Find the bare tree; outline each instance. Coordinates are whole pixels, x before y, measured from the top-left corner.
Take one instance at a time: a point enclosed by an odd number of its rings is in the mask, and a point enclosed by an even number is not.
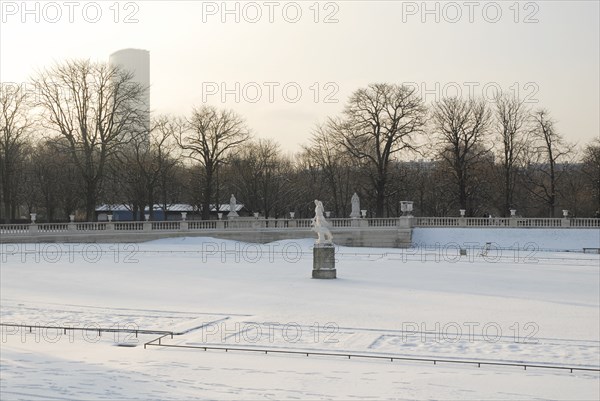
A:
[[[304,217],[312,217],[314,214],[314,199],[327,199],[330,193],[326,182],[323,178],[322,168],[318,164],[306,151],[295,154],[293,166],[294,166],[294,172],[291,180],[292,186],[295,190],[295,196],[289,205],[289,211],[294,211],[299,218]]]
[[[560,167],[562,178],[557,184],[557,193],[559,196],[558,202],[562,208],[569,210],[569,215],[573,217],[579,217],[588,216],[591,211],[589,202],[591,195],[593,196],[583,171],[584,164],[580,163],[562,163]]]
[[[366,88],[360,89],[353,93],[348,101],[341,119],[330,119],[328,125],[334,135],[336,143],[343,147],[365,165],[375,195],[376,215],[380,217],[384,215],[384,210],[390,163],[399,152],[414,149],[415,141],[414,135],[423,132],[426,118],[426,110],[421,99],[417,96],[415,88],[389,84],[371,84]]]
[[[452,174],[448,165],[439,161],[425,162],[421,161],[414,165],[407,176],[407,181],[414,183],[413,195],[407,198],[415,200],[415,212],[423,216],[446,216],[451,212],[454,200],[452,192],[455,184],[450,178]]]
[[[496,124],[496,137],[501,146],[499,150],[500,159],[498,164],[500,168],[503,182],[503,209],[502,213],[504,216],[508,215],[510,209],[514,207],[514,194],[518,169],[519,165],[523,162],[523,152],[527,142],[527,137],[530,131],[530,127],[529,123],[531,118],[530,110],[526,106],[524,102],[513,96],[503,95],[496,98],[496,106],[495,110]]]
[[[31,213],[39,213],[40,220],[43,220],[43,215],[39,212],[43,211],[41,207],[44,203],[43,195],[39,185],[39,181],[36,176],[36,169],[34,163],[34,157],[35,147],[29,143],[27,147],[27,152],[24,156],[23,160],[19,164],[19,171],[18,175],[19,183],[16,202],[18,203],[20,210],[23,206],[26,211],[25,213],[27,216]]]
[[[337,147],[335,135],[327,125],[321,125],[316,127],[311,137],[308,145],[304,147],[305,157],[309,158],[311,162],[321,170],[326,186],[327,192],[330,196],[330,201],[333,208],[334,215],[337,217],[347,217],[349,213],[350,198],[354,192],[359,192],[358,183],[356,179],[354,164],[351,159],[351,155],[343,148]]]
[[[187,122],[187,128],[178,134],[176,138],[179,145],[186,153],[188,157],[200,163],[204,172],[202,203],[202,219],[208,219],[210,214],[210,204],[215,188],[215,176],[220,164],[225,163],[226,157],[239,146],[250,138],[250,133],[243,119],[233,111],[225,110],[219,110],[212,106],[204,105],[193,110],[191,118]]]
[[[182,130],[182,122],[175,118],[161,116],[152,120],[149,134],[136,136],[115,155],[119,162],[117,166],[122,173],[124,184],[128,186],[127,192],[133,195],[130,199],[134,200],[134,209],[142,209],[148,204],[150,217],[154,219],[154,205],[159,197],[164,201],[157,192],[165,179],[170,176],[175,167],[180,161],[175,153],[176,149],[175,136]],[[165,211],[168,206],[162,202]]]
[[[596,139],[587,145],[584,150],[583,159],[583,166],[582,170],[587,182],[588,192],[594,205],[596,208],[596,217],[600,217],[600,139]]]
[[[559,168],[561,163],[566,161],[567,157],[571,154],[574,146],[565,142],[563,138],[556,130],[554,121],[550,116],[547,110],[542,109],[535,112],[533,118],[534,118],[535,126],[532,132],[532,141],[527,153],[528,167],[526,172],[529,192],[537,199],[543,202],[550,217],[555,217],[555,212],[558,197],[557,186],[562,174],[566,170]]]
[[[32,126],[29,116],[30,106],[26,98],[26,94],[21,87],[3,84],[0,87],[0,178],[2,202],[4,206],[4,220],[7,224],[14,218],[17,207],[16,197],[19,183],[17,176],[19,165],[22,161],[24,156],[23,148],[27,141],[27,136]]]
[[[64,151],[68,151],[82,177],[84,185],[86,219],[90,221],[94,219],[94,213],[108,158],[121,146],[140,134],[143,118],[142,95],[146,89],[132,81],[132,73],[123,71],[118,67],[100,63],[93,63],[88,60],[77,60],[59,64],[38,74],[35,83],[40,95],[40,104],[44,110],[43,116],[48,127],[67,140],[56,144],[66,144]]]
[[[102,192],[102,201],[111,205],[125,205],[131,210],[134,221],[135,219],[144,220],[144,209],[147,201],[146,194],[146,185],[136,162],[134,147],[132,144],[127,144],[127,146],[123,147],[116,153],[109,158],[107,164],[105,181]]]
[[[64,144],[59,146],[55,143],[64,139],[60,137],[54,138],[40,138],[35,145],[28,150],[27,166],[26,171],[27,177],[22,180],[29,185],[27,197],[33,197],[37,206],[36,211],[41,222],[44,218],[48,221],[66,220],[70,214],[75,214],[78,207],[82,204],[80,175],[75,167],[70,155],[62,152]],[[24,203],[28,203],[28,199],[20,199]]]
[[[43,205],[45,212],[45,217],[48,222],[54,221],[56,212],[59,206],[58,202],[59,196],[59,188],[58,184],[61,179],[61,174],[63,171],[63,166],[55,162],[57,153],[49,141],[43,141],[35,145],[29,157],[29,167],[28,172],[32,174],[32,182],[35,186],[35,192],[40,198],[40,205]]]
[[[242,148],[235,157],[231,157],[229,163],[230,168],[227,174],[227,179],[230,184],[230,190],[239,193],[245,204],[250,210],[262,212],[266,218],[274,216],[280,216],[286,212],[288,194],[291,189],[289,182],[292,166],[290,160],[283,156],[279,144],[273,140],[263,138],[250,142]]]
[[[182,161],[179,147],[175,140],[185,125],[183,121],[177,118],[166,116],[162,116],[154,120],[153,131],[154,142],[152,155],[154,168],[151,176],[156,187],[157,194],[153,193],[152,200],[157,196],[164,211],[166,211],[168,207],[181,192],[181,178],[177,175],[181,173]]]
[[[440,156],[451,168],[457,188],[459,205],[461,209],[465,209],[471,215],[476,205],[469,204],[471,187],[475,166],[485,155],[489,153],[489,149],[485,147],[484,142],[489,132],[491,121],[491,113],[484,100],[469,99],[465,100],[453,97],[443,99],[433,105],[432,116],[433,129],[440,145]]]

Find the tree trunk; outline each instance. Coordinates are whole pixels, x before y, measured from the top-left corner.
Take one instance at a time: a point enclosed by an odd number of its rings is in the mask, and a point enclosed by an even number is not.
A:
[[[47,195],[45,201],[45,206],[47,218],[47,222],[49,223],[53,221],[54,219],[54,208],[52,200]]]
[[[504,210],[502,214],[504,217],[508,216],[509,211],[512,207],[512,195],[510,177],[510,171],[508,167],[505,167],[505,195]]]
[[[202,212],[201,216],[203,220],[210,220],[210,203],[212,194],[213,186],[213,175],[209,168],[206,169],[206,174],[205,191],[203,195]]]
[[[458,181],[459,191],[459,201],[460,209],[468,210],[467,209],[467,198],[466,183],[466,179],[462,171],[460,172],[459,173]]]
[[[10,185],[11,184],[10,180],[9,165],[5,159],[4,163],[2,175],[2,193],[4,204],[4,209],[5,217],[4,221],[6,224],[10,223],[14,216],[11,212],[12,207],[12,197]],[[7,157],[5,154],[5,158]]]
[[[377,183],[376,206],[376,217],[384,217],[384,213],[385,207],[384,209],[385,201],[385,181],[384,179],[380,179]]]
[[[89,180],[86,184],[86,192],[85,196],[86,202],[86,221],[90,222],[95,221],[96,194],[96,186],[94,182],[89,182]]]
[[[555,167],[554,163],[552,159],[552,155],[550,152],[550,194],[549,201],[550,213],[550,217],[555,217],[555,212],[556,192],[555,171]]]
[[[154,220],[154,192],[151,186],[147,190],[148,195],[148,199],[149,209],[150,220]],[[165,215],[166,218],[166,211],[164,211]]]
[[[13,216],[11,216],[11,203],[10,196],[9,192],[5,189],[4,190],[4,195],[3,193],[4,199],[4,210],[5,216],[4,222],[7,224],[11,223],[11,220]]]

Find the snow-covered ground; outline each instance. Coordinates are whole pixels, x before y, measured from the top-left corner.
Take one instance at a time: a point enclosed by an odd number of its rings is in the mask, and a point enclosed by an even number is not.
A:
[[[471,247],[484,246],[486,242],[490,242],[497,248],[525,249],[537,252],[546,250],[575,251],[580,251],[584,248],[600,248],[600,229],[577,229],[573,228],[565,229],[513,228],[418,228],[413,228],[412,243],[428,247],[451,247],[458,244],[462,247]]]
[[[428,246],[414,249],[336,248],[337,280],[312,280],[312,239],[258,245],[207,238],[175,238],[139,244],[18,244],[1,246],[1,322],[28,325],[165,330],[177,333],[160,341],[167,345],[251,347],[274,350],[297,350],[457,360],[489,361],[599,368],[600,359],[600,255],[542,251],[533,248],[507,249],[511,245],[482,231],[474,240],[459,229],[438,237],[414,230],[417,242]],[[389,399],[599,399],[599,373],[548,369],[451,364],[279,354],[268,354],[141,346],[158,335],[146,334],[81,332],[2,327],[0,392],[3,399]],[[542,249],[580,249],[580,242],[593,241],[599,230],[579,230],[589,235],[560,241],[555,248],[547,237],[530,238]],[[464,242],[497,243],[486,255]],[[452,241],[467,249],[467,256],[460,256]],[[514,230],[513,243],[522,239]]]

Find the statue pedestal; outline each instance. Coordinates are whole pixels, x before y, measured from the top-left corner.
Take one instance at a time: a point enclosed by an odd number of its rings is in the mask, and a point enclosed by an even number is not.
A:
[[[313,251],[313,264],[312,279],[336,279],[335,258],[335,247],[331,244],[315,244]]]

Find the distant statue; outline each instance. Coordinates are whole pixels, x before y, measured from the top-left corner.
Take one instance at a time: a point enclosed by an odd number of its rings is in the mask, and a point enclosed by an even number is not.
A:
[[[229,203],[230,209],[228,216],[229,217],[238,217],[238,215],[236,211],[237,206],[237,202],[235,197],[232,193],[230,200],[230,205]]]
[[[315,216],[312,221],[312,230],[318,234],[318,237],[315,243],[318,244],[332,244],[332,235],[329,229],[330,225],[325,219],[324,214],[324,208],[322,202],[318,200],[315,200]]]
[[[360,200],[356,192],[352,196],[351,200],[352,208],[350,216],[352,218],[359,218],[360,216]]]

